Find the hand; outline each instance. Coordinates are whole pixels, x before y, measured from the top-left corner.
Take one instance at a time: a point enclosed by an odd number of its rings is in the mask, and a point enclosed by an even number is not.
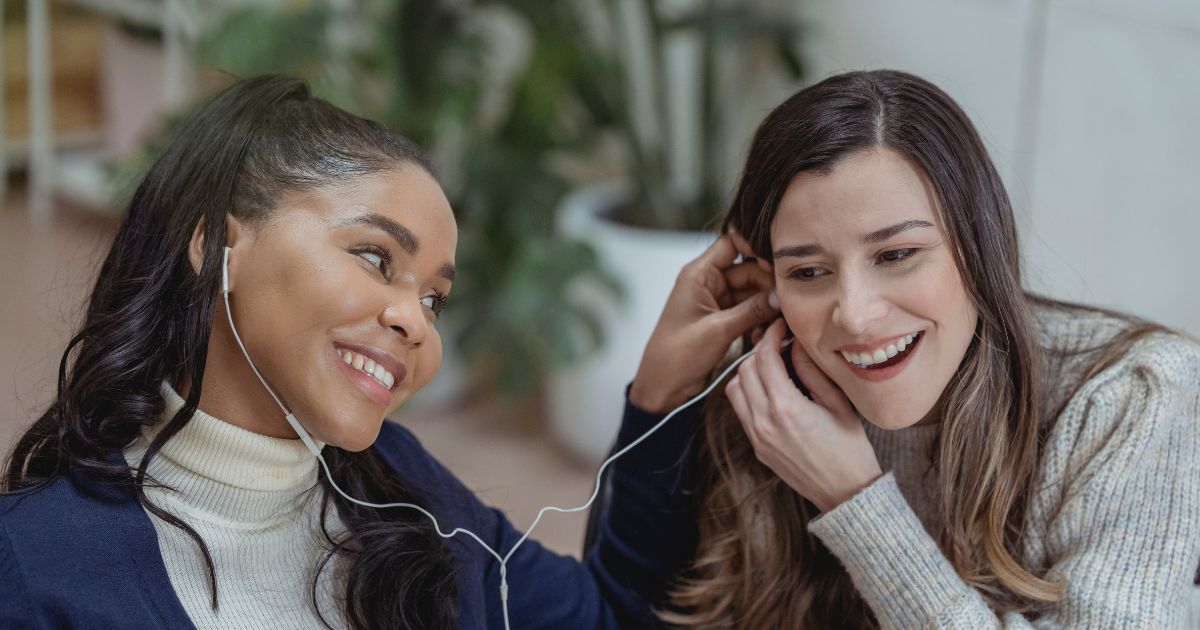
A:
[[[734,234],[725,234],[714,242],[701,256],[684,267],[679,276],[644,354],[630,391],[630,401],[648,411],[664,413],[684,403],[706,387],[712,370],[725,354],[733,341],[753,328],[778,315],[778,303],[773,294],[774,278],[769,266],[759,262],[734,263],[742,247],[746,253],[751,250]]]
[[[736,376],[727,384],[726,393],[750,440],[757,458],[797,492],[825,513],[851,498],[882,475],[875,453],[852,406],[844,394],[813,362],[798,342],[791,345],[791,357],[798,376],[812,396],[811,402],[791,381],[782,360],[780,348],[786,329],[781,319],[768,328],[754,354],[742,363]]]

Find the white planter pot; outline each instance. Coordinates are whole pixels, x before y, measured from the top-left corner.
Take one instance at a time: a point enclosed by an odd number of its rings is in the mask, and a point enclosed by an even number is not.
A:
[[[550,377],[548,385],[548,413],[554,435],[574,454],[588,462],[599,462],[610,450],[620,425],[626,385],[633,379],[643,352],[682,267],[697,257],[713,242],[715,235],[707,232],[677,232],[637,228],[614,223],[606,218],[612,210],[630,199],[629,187],[614,181],[579,189],[565,199],[559,209],[557,228],[561,234],[588,242],[596,250],[602,264],[622,282],[626,293],[623,305],[581,287],[597,311],[605,330],[605,344],[598,352],[573,366]]]

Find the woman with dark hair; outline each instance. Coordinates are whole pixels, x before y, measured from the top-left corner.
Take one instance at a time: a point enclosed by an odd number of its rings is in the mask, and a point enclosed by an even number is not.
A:
[[[1023,289],[1014,216],[1000,179],[968,117],[944,92],[918,77],[890,70],[837,75],[798,92],[764,119],[753,140],[739,187],[723,227],[747,261],[771,273],[782,318],[754,338],[758,348],[705,407],[694,471],[697,552],[659,615],[674,625],[702,629],[941,628],[1180,628],[1200,553],[1200,349],[1184,336],[1122,314],[1040,298]],[[629,401],[649,411],[668,410],[702,390],[727,349],[681,341],[698,311],[690,283],[680,280],[649,343]]]
[[[613,466],[614,496],[597,545],[583,563],[554,555],[531,541],[511,552],[520,536],[499,512],[485,507],[402,428],[383,419],[433,378],[442,357],[435,321],[455,276],[456,225],[450,207],[421,152],[403,137],[312,97],[303,82],[279,75],[238,81],[203,107],[153,165],[136,191],[91,293],[83,325],[62,356],[56,399],[16,443],[0,494],[0,628],[383,628],[443,630],[508,626],[516,628],[635,628],[653,624],[651,610],[692,551],[675,533],[691,516],[671,500],[676,463],[687,426],[668,427]],[[773,315],[764,291],[710,317],[707,332],[726,344]],[[626,445],[662,417],[629,406],[620,440]],[[464,534],[443,539],[425,512],[435,516],[445,532],[464,527],[508,559],[506,565]],[[728,238],[717,268],[728,269],[737,255]],[[749,276],[739,271],[728,286],[744,294]]]

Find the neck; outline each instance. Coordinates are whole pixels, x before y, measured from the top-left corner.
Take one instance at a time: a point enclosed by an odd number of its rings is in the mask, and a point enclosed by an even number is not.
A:
[[[283,412],[254,372],[234,337],[224,310],[224,304],[219,300],[214,313],[214,323],[208,346],[199,407],[209,414],[237,427],[268,437],[294,439],[299,437],[287,422]],[[185,389],[180,389],[181,395],[186,396]],[[276,386],[276,393],[283,397]]]

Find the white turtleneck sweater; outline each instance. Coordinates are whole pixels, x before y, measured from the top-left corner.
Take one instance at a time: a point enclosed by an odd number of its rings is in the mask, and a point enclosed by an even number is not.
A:
[[[300,440],[271,438],[236,427],[198,410],[192,419],[150,462],[148,474],[171,489],[146,487],[146,496],[156,505],[183,520],[205,540],[215,565],[219,608],[213,611],[204,559],[196,542],[181,530],[150,514],[170,581],[183,606],[197,628],[324,629],[311,600],[312,577],[329,546],[320,529],[321,490],[317,486],[318,462]],[[344,627],[334,575],[342,565],[333,559],[320,574],[318,601],[321,612],[332,627]],[[124,453],[131,467],[138,467],[154,433],[149,431]],[[164,382],[165,418],[173,416],[185,402]],[[336,538],[345,530],[334,509],[326,516],[326,528]]]

